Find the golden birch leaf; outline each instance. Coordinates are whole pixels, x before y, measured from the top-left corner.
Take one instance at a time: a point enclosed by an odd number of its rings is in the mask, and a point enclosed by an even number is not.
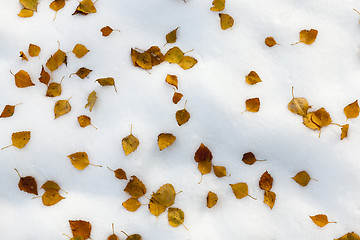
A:
[[[141,197],[146,194],[147,191],[145,185],[135,176],[131,176],[132,179],[129,181],[124,190],[125,192],[129,193],[132,197],[137,199],[137,198]]]
[[[55,97],[60,96],[62,92],[61,83],[57,83],[53,82],[49,84],[48,87],[46,94],[47,97]]]
[[[52,189],[56,191],[60,191],[61,188],[60,187],[56,182],[52,181],[48,181],[46,182],[40,187],[46,191],[49,191],[47,190]]]
[[[308,114],[307,112],[306,118],[304,115],[303,120],[303,124],[307,127],[314,130],[320,130],[321,127],[314,122],[313,120],[315,117],[315,113],[313,112],[309,112]]]
[[[207,197],[207,207],[210,208],[211,208],[216,205],[218,201],[218,197],[216,193],[209,191]]]
[[[38,0],[20,0],[20,2],[24,7],[25,8],[36,12],[37,10]]]
[[[177,90],[178,88],[178,80],[176,75],[173,75],[167,74],[165,81],[169,84],[176,87]]]
[[[221,166],[213,166],[214,172],[215,175],[219,178],[221,178],[227,176],[226,169],[225,167]]]
[[[20,50],[20,56],[19,56],[22,60],[27,61],[28,61],[28,59],[22,50],[21,52]]]
[[[260,107],[260,102],[259,98],[254,98],[250,99],[247,99],[245,103],[246,105],[246,111],[250,112],[254,112],[254,113],[259,111]]]
[[[84,45],[80,44],[76,44],[73,50],[72,51],[75,55],[77,58],[81,58],[86,55],[89,51]]]
[[[130,135],[122,139],[122,143],[123,149],[125,153],[126,156],[135,151],[139,145],[139,141],[134,135],[130,134]]]
[[[307,112],[309,108],[310,108],[306,99],[304,98],[294,98],[294,95],[293,98],[288,104],[288,110],[291,111],[291,112],[302,116],[305,117],[307,116]]]
[[[169,43],[175,43],[177,39],[177,31],[179,28],[178,26],[177,28],[173,30],[167,34],[166,35],[166,42]]]
[[[190,117],[190,113],[184,108],[185,109],[178,110],[176,113],[176,117],[175,115],[178,125],[180,126],[184,124],[189,121]]]
[[[328,112],[323,108],[321,108],[314,112],[314,114],[311,119],[312,119],[313,122],[321,128],[321,127],[328,126],[332,121],[330,116]]]
[[[340,135],[341,140],[342,140],[347,137],[348,132],[349,128],[349,124],[344,124],[346,125],[342,125],[341,128],[341,137]]]
[[[34,11],[24,8],[19,12],[18,16],[24,18],[28,18],[33,16]]]
[[[354,101],[356,102],[351,103],[344,108],[344,112],[348,120],[350,118],[355,118],[359,116],[360,109],[359,107],[358,100]]]
[[[360,236],[357,234],[353,232],[349,232],[351,233],[348,233],[341,237],[337,239],[334,240],[360,240]]]
[[[76,152],[76,153],[69,155],[68,156],[68,157],[71,161],[72,165],[79,170],[83,170],[84,169],[90,164],[87,153],[85,152]]]
[[[222,30],[225,30],[232,27],[234,23],[234,20],[230,15],[226,14],[219,13],[220,21],[220,25]]]
[[[50,8],[51,9],[56,12],[62,9],[65,5],[65,0],[55,0],[51,2],[49,6]]]
[[[309,216],[311,219],[317,226],[322,227],[326,226],[329,223],[337,223],[335,222],[329,222],[327,216],[323,214],[317,214],[319,215]]]
[[[91,225],[89,222],[81,220],[69,220],[70,227],[73,235],[75,237],[80,236],[84,238],[82,239],[86,239],[90,238],[91,230]]]
[[[305,44],[310,45],[315,42],[318,32],[318,31],[314,29],[310,29],[312,30],[304,30],[300,31],[299,36],[300,41],[294,44],[300,43],[300,42]]]
[[[311,179],[317,181],[316,179],[311,178],[309,174],[305,171],[300,171],[302,172],[298,172],[292,179],[297,182],[297,183],[303,187],[307,186],[309,182]]]
[[[39,56],[41,49],[39,46],[33,44],[29,44],[28,51],[30,56],[33,57]]]
[[[3,110],[0,116],[0,118],[7,118],[13,116],[15,110],[15,106],[17,105],[12,106],[14,105],[6,105]]]
[[[213,0],[212,4],[214,5],[209,9],[212,11],[223,11],[225,8],[225,0]]]
[[[234,194],[237,199],[241,199],[247,196],[251,197],[248,193],[248,185],[245,183],[237,183],[235,184],[229,184],[231,187]]]
[[[208,174],[210,173],[212,169],[212,165],[211,160],[204,160],[206,161],[202,161],[198,163],[198,168],[202,175]]]
[[[165,57],[165,61],[172,63],[179,64],[184,57],[184,53],[177,47],[173,47],[166,52]]]
[[[65,114],[66,114],[71,111],[71,106],[69,102],[69,100],[60,100],[56,102],[54,108],[55,119]]]
[[[67,62],[67,58],[66,53],[59,49],[48,59],[48,60],[46,64],[47,68],[52,72],[58,69],[58,67],[64,63],[65,63],[65,66]]]
[[[96,13],[97,11],[92,0],[82,0],[79,4],[75,11],[72,15],[79,14],[86,15],[90,13]]]
[[[161,151],[166,148],[172,145],[176,139],[176,137],[170,133],[162,133],[158,135],[158,144],[160,151]]]
[[[256,159],[254,154],[252,152],[248,152],[244,154],[243,155],[243,156],[242,160],[245,164],[250,165],[254,164],[256,161],[267,161],[265,160],[258,160]]]
[[[42,201],[45,206],[51,206],[56,204],[65,198],[60,195],[59,192],[54,189],[49,189],[45,191],[45,192],[42,196]]]
[[[95,104],[97,99],[96,93],[97,92],[93,91],[89,94],[87,101],[87,105],[86,103],[85,108],[89,107],[90,112],[91,112]]]
[[[44,67],[42,65],[42,69],[40,75],[39,81],[44,84],[47,85],[48,85],[48,84],[50,80],[50,75],[49,73],[45,71]]]
[[[168,219],[169,225],[173,227],[177,227],[183,224],[184,220],[184,213],[181,209],[177,208],[169,208],[168,211]]]
[[[91,120],[91,118],[85,115],[82,115],[77,118],[78,120],[78,122],[80,126],[80,127],[84,128],[90,125],[94,127],[96,129],[97,129],[96,127],[92,125]]]
[[[108,167],[109,170],[114,172],[116,178],[120,179],[120,180],[124,179],[127,180],[126,172],[122,169],[121,168],[114,170],[113,170]]]
[[[191,68],[195,65],[196,65],[198,61],[194,58],[189,56],[184,56],[179,64],[179,65],[182,69],[187,70]]]
[[[182,99],[183,96],[184,95],[178,92],[175,92],[172,99],[173,103],[176,104]]]
[[[76,73],[72,73],[75,74],[82,79],[86,78],[86,77],[93,71],[84,67],[80,68]],[[72,75],[73,74],[69,75],[72,76]]]
[[[29,131],[21,131],[23,132],[18,132],[12,133],[12,138],[11,136],[12,143],[13,144],[2,148],[1,150],[2,150],[11,146],[13,146],[19,149],[20,149],[24,148],[29,141],[31,137],[31,132]]]
[[[23,88],[36,85],[31,81],[31,79],[29,75],[26,71],[22,70],[20,70],[14,75],[15,79],[15,85],[19,88]]]
[[[272,209],[275,203],[276,198],[276,194],[274,192],[265,190],[264,196],[264,200],[263,202],[265,203]]]
[[[253,85],[258,83],[261,82],[262,82],[262,81],[258,75],[255,71],[251,71],[245,78],[246,83],[250,84],[248,85]]]
[[[141,203],[137,200],[139,199],[133,198],[129,198],[129,199],[122,203],[123,207],[127,210],[131,212],[135,212],[141,205]]]
[[[265,44],[269,47],[274,47],[272,46],[278,45],[276,41],[273,37],[267,37],[265,40]]]
[[[96,80],[96,82],[97,82],[102,86],[114,86],[115,91],[117,92],[114,79],[115,78],[109,77],[105,78],[101,78]]]

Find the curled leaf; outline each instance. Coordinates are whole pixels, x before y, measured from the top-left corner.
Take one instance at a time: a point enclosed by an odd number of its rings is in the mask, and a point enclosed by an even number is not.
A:
[[[230,15],[226,14],[219,13],[221,29],[224,30],[225,30],[232,27],[234,23],[234,20]]]
[[[87,101],[87,105],[86,103],[85,108],[89,107],[90,112],[91,112],[95,104],[97,99],[96,93],[97,92],[93,91],[89,94]]]
[[[184,95],[178,92],[175,92],[172,99],[173,103],[176,104],[182,99],[183,96]]]
[[[115,78],[109,77],[105,78],[101,78],[96,80],[96,82],[97,82],[102,86],[114,86],[115,91],[117,92],[114,79]]]
[[[218,197],[216,193],[209,191],[207,197],[207,207],[210,208],[211,208],[216,205],[218,201]]]
[[[212,11],[223,11],[225,8],[225,0],[213,0],[212,4],[214,5],[209,9]]]
[[[248,85],[253,85],[257,83],[262,82],[262,81],[259,76],[255,71],[251,71],[245,78],[246,83],[250,84]]]
[[[176,88],[177,90],[178,88],[178,80],[176,75],[173,75],[167,74],[165,81],[169,84],[175,86]]]
[[[39,81],[44,84],[47,85],[48,85],[48,84],[50,80],[50,75],[49,73],[45,71],[44,67],[42,65],[42,69],[40,75]]]

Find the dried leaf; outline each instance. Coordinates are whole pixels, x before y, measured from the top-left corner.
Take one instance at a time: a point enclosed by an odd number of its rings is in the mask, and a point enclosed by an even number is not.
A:
[[[153,193],[148,206],[150,213],[156,216],[158,216],[166,210],[166,209],[174,204],[176,194],[175,191],[174,187],[170,184],[166,184],[162,186],[161,186],[156,193]]]
[[[60,187],[56,182],[52,181],[48,181],[46,182],[40,187],[46,191],[49,191],[47,190],[52,189],[56,191],[60,191],[61,188]]]
[[[184,95],[178,92],[175,92],[172,99],[173,103],[176,104],[182,99],[183,96]]]
[[[22,70],[20,70],[14,75],[15,79],[15,85],[19,88],[23,88],[35,85],[31,80],[30,76],[29,75],[26,71]]]
[[[136,51],[135,49],[131,48],[131,57],[133,64],[135,67],[139,67],[139,66],[136,62],[137,59],[140,53],[141,52]]]
[[[326,226],[329,222],[327,216],[323,214],[319,214],[314,216],[309,216],[311,219],[317,226],[322,227]],[[337,222],[330,222],[332,223],[336,223]]]
[[[56,12],[62,9],[65,5],[65,0],[55,0],[51,2],[49,6],[52,10],[56,11]]]
[[[78,120],[80,127],[85,128],[87,126],[92,125],[91,122],[91,118],[85,115],[82,115],[78,117]]]
[[[122,203],[123,207],[127,210],[131,212],[135,212],[141,205],[141,203],[135,198],[129,198],[129,199]]]
[[[202,161],[198,163],[198,168],[202,175],[209,174],[211,172],[212,166],[211,160],[204,160],[206,161]]]
[[[31,136],[31,132],[29,131],[23,131],[21,132],[17,132],[13,133],[11,138],[12,142],[12,145],[7,146],[2,148],[1,150],[2,150],[8,147],[13,146],[19,149],[20,149],[24,148],[29,141]]]
[[[73,235],[75,237],[80,236],[86,239],[90,238],[91,230],[91,225],[89,222],[81,220],[69,220],[70,227]]]
[[[303,117],[303,124],[309,128],[315,130],[320,130],[321,127],[316,124],[313,120],[315,118],[315,114],[314,112],[311,112],[307,113],[306,117]]]
[[[132,179],[129,181],[124,190],[124,191],[128,193],[134,198],[138,198],[143,196],[147,191],[145,185],[135,176],[131,176]]]
[[[75,55],[77,58],[81,58],[86,55],[89,51],[84,45],[80,44],[76,44],[73,50],[72,51]]]
[[[292,179],[297,182],[297,183],[303,187],[307,186],[311,178],[309,174],[305,171],[300,171],[302,172],[297,173]]]
[[[173,227],[177,227],[183,224],[184,220],[184,213],[181,209],[177,208],[169,208],[168,211],[168,217],[169,225]]]
[[[166,52],[165,57],[165,61],[172,63],[179,64],[184,57],[184,53],[177,47],[173,47]]]
[[[20,56],[18,56],[22,58],[22,60],[27,61],[28,61],[28,59],[22,50],[21,52],[20,50]]]
[[[307,112],[309,108],[310,108],[306,99],[304,98],[296,98],[292,97],[294,98],[288,103],[288,110],[291,111],[291,112],[302,116],[305,117],[307,116]]]
[[[151,198],[149,202],[148,208],[149,208],[150,213],[154,215],[154,216],[158,216],[162,213],[166,211],[167,207],[166,207],[158,202],[153,198]]]
[[[15,168],[15,170],[18,174],[20,178],[18,185],[19,189],[22,191],[32,194],[38,195],[37,186],[37,184],[35,178],[31,176],[21,177],[18,171]]]
[[[52,72],[58,69],[58,67],[64,63],[66,64],[67,58],[66,53],[58,49],[55,53],[55,54],[51,56],[48,60],[46,64],[47,68]]]
[[[332,121],[330,116],[328,112],[323,108],[321,108],[314,112],[314,114],[311,118],[312,121],[321,128],[322,127],[329,125]]]
[[[97,11],[92,0],[84,0],[80,2],[77,8],[73,14],[71,15],[79,14],[86,15],[90,13],[96,13]]]
[[[355,118],[359,116],[360,109],[358,104],[358,100],[356,100],[356,101],[348,105],[344,108],[344,112],[348,120],[350,118]]]
[[[221,178],[227,176],[226,169],[225,167],[221,166],[213,166],[214,172],[215,175],[219,178]]]
[[[214,5],[209,9],[212,11],[223,11],[225,8],[225,0],[213,0],[212,4]]]
[[[257,161],[267,161],[265,160],[258,160],[256,159],[254,154],[252,152],[248,152],[244,154],[242,160],[245,164],[251,165],[255,163]]]
[[[195,65],[196,65],[198,61],[194,58],[189,56],[184,56],[186,57],[183,57],[180,63],[179,64],[179,65],[182,69],[187,70],[191,68]]]
[[[20,0],[20,2],[24,7],[25,8],[36,12],[37,10],[38,0]]]
[[[60,100],[56,102],[54,108],[55,119],[65,114],[66,114],[71,111],[71,106],[69,102],[69,100]]]
[[[263,202],[265,203],[272,209],[275,203],[276,198],[276,194],[274,192],[270,191],[268,191],[266,190],[264,194],[264,200]]]
[[[212,208],[213,206],[217,204],[218,200],[218,197],[216,193],[209,191],[207,197],[207,206],[208,208]]]
[[[241,199],[247,196],[249,196],[248,193],[248,185],[245,183],[238,183],[236,184],[229,184],[231,187],[234,194],[237,199]]]
[[[91,112],[95,104],[97,99],[96,93],[97,92],[93,91],[89,94],[87,101],[87,105],[86,103],[85,108],[89,107],[90,112]]]
[[[146,52],[150,54],[151,56],[151,58],[152,66],[160,65],[158,64],[162,63],[165,59],[165,57],[161,52],[160,48],[157,46],[151,46]]]
[[[186,123],[190,118],[190,114],[185,108],[180,110],[179,109],[176,113],[176,117],[175,115],[178,125],[180,126]]]
[[[262,82],[262,81],[258,75],[255,71],[251,71],[245,78],[246,83],[250,84],[248,85],[253,85],[257,83]]]
[[[260,102],[259,98],[254,98],[250,99],[247,99],[245,103],[246,105],[246,111],[251,112],[258,112],[260,108]]]
[[[300,31],[299,35],[300,41],[298,42],[301,42],[305,44],[310,45],[315,41],[318,33],[318,31],[314,29],[310,29],[312,30],[304,30]]]
[[[139,53],[137,56],[136,63],[139,67],[147,70],[152,69],[152,58],[150,53],[146,52],[142,53]]]
[[[278,45],[274,38],[272,37],[267,37],[265,40],[265,44],[269,47],[274,47],[272,46]]]
[[[142,240],[142,239],[141,235],[137,234],[133,234],[128,236],[127,236],[126,240]]]
[[[232,27],[234,23],[234,20],[230,15],[226,14],[219,13],[221,29],[224,30],[225,30]]]
[[[267,172],[264,172],[259,181],[259,187],[264,190],[270,191],[272,187],[273,181],[273,179],[271,175],[266,171]]]
[[[19,12],[18,16],[24,18],[28,18],[33,16],[34,11],[24,8]]]
[[[0,116],[0,118],[7,118],[13,116],[15,110],[15,106],[11,105],[6,105],[3,111]]]
[[[169,133],[162,133],[158,135],[158,144],[160,151],[161,151],[166,148],[172,145],[176,139],[177,138],[173,135]]]
[[[113,31],[113,29],[109,26],[105,26],[107,27],[103,27],[100,31],[102,32],[102,36],[106,36],[105,37],[110,35]]]
[[[29,44],[29,46],[28,51],[30,56],[33,57],[39,56],[41,49],[39,46],[33,44]]]
[[[46,94],[47,97],[55,97],[60,96],[62,92],[61,83],[56,83],[54,82],[50,84],[49,83],[48,88]]]
[[[83,67],[79,69],[75,74],[78,76],[82,79],[86,78],[86,77],[93,71],[84,67]]]
[[[105,78],[101,78],[96,80],[96,82],[97,82],[102,86],[114,86],[116,92],[117,92],[114,79],[115,78],[109,77]]]
[[[169,43],[175,43],[177,39],[177,31],[179,28],[178,26],[177,28],[173,30],[167,34],[166,35],[166,42]]]
[[[71,161],[72,165],[79,170],[83,170],[84,169],[90,164],[87,153],[85,152],[77,152],[70,155],[68,155],[68,157]]]
[[[348,233],[341,237],[337,239],[334,240],[360,240],[360,236],[357,234],[353,232],[349,233]]]
[[[342,125],[341,128],[341,137],[340,135],[341,139],[342,140],[347,137],[348,132],[349,128],[349,124],[344,124],[346,125]]]
[[[202,142],[201,144],[195,153],[194,158],[196,162],[211,161],[213,157],[211,152]]]
[[[177,90],[178,88],[178,80],[176,75],[173,75],[167,74],[165,81],[169,84],[175,86],[176,88]]]
[[[64,199],[66,199],[60,195],[59,192],[54,189],[49,189],[45,191],[45,192],[42,196],[42,201],[45,206],[51,206],[56,204],[60,201]]]
[[[122,143],[123,149],[125,153],[126,156],[135,151],[139,145],[139,141],[134,135],[130,134],[130,135],[122,139]]]
[[[121,180],[123,179],[127,180],[126,172],[122,169],[121,168],[117,169],[114,171],[109,168],[110,170],[114,172],[116,178],[117,178]]]
[[[45,71],[44,67],[42,65],[42,69],[40,75],[39,81],[44,84],[47,85],[48,85],[48,84],[50,80],[50,75],[49,73]]]

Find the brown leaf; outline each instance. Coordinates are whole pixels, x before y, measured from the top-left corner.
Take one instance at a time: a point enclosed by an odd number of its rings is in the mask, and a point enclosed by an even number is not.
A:
[[[177,90],[178,88],[178,80],[176,75],[173,75],[167,74],[165,81],[169,84],[175,86],[176,88]]]
[[[211,208],[217,204],[218,200],[218,198],[217,194],[210,191],[209,190],[207,197],[207,207],[210,208]]]
[[[176,137],[170,133],[162,133],[158,135],[158,144],[160,151],[161,151],[166,148],[172,145],[176,139]]]
[[[258,112],[260,108],[260,102],[259,98],[254,98],[246,100],[245,105],[246,103],[246,111],[251,112]]]
[[[360,109],[358,104],[358,100],[354,101],[356,102],[351,103],[344,108],[344,112],[348,120],[350,118],[355,118],[359,116]]]
[[[13,116],[15,110],[15,106],[11,105],[6,105],[3,111],[0,116],[0,118],[7,118]]]
[[[184,53],[177,47],[173,47],[166,52],[165,57],[165,61],[172,63],[179,64],[184,57]]]
[[[139,141],[134,135],[130,134],[130,135],[122,139],[122,143],[123,149],[125,153],[126,156],[135,151],[139,145]]]
[[[19,12],[18,16],[24,18],[28,18],[33,16],[34,11],[24,8]]]
[[[266,171],[267,172],[264,172],[259,181],[259,187],[264,190],[270,191],[272,187],[273,181],[273,179],[271,175]]]
[[[298,172],[292,179],[297,182],[297,183],[303,187],[307,186],[311,178],[309,174],[305,171],[300,171],[302,172]]]
[[[129,199],[122,203],[123,207],[127,210],[131,212],[135,212],[141,205],[141,203],[135,198],[129,198]]]
[[[53,82],[49,84],[48,87],[46,94],[47,97],[55,97],[60,96],[62,92],[61,83],[57,83]]]
[[[109,77],[105,78],[101,78],[96,80],[96,82],[97,82],[102,86],[114,86],[115,91],[117,92],[114,79],[115,78]]]
[[[109,168],[108,169],[114,172],[116,178],[120,179],[120,180],[124,179],[127,180],[126,172],[122,169],[121,168],[117,169],[114,171]]]
[[[317,226],[322,227],[326,226],[329,222],[327,216],[323,214],[319,214],[314,216],[309,216],[311,219]],[[330,222],[332,223],[336,223],[337,222]]]
[[[181,209],[177,208],[169,208],[168,211],[168,217],[169,225],[173,227],[177,227],[183,224],[184,220],[184,213]]]
[[[37,186],[37,184],[35,178],[31,176],[21,177],[16,168],[15,170],[18,174],[20,178],[18,185],[19,189],[22,191],[32,194],[38,195]]]
[[[131,176],[132,179],[129,181],[124,190],[124,191],[128,193],[134,198],[138,198],[143,196],[147,191],[145,185],[135,176]]]
[[[45,191],[45,192],[42,196],[42,201],[45,206],[51,206],[56,204],[65,198],[60,195],[59,192],[54,189],[49,189]]]
[[[110,35],[113,31],[113,29],[109,26],[105,26],[107,27],[103,27],[100,31],[102,32],[102,36],[106,36],[105,37]]]
[[[177,28],[173,30],[167,34],[166,35],[166,42],[169,43],[175,43],[177,39],[177,31],[179,28],[178,26]]]
[[[256,159],[254,154],[252,152],[248,152],[244,154],[242,160],[245,164],[251,165],[255,163],[257,161],[267,161],[265,160],[258,160]]]
[[[93,71],[84,67],[83,67],[79,69],[75,74],[78,76],[82,79],[86,78],[86,77]]]
[[[80,44],[76,44],[73,50],[72,51],[75,55],[77,58],[81,58],[86,55],[89,51],[84,45]]]
[[[223,11],[225,8],[225,0],[213,0],[212,4],[214,5],[209,9],[212,11]]]
[[[81,1],[75,11],[72,15],[79,14],[86,15],[90,13],[96,13],[97,11],[92,0],[85,0]]]
[[[272,46],[278,45],[274,38],[272,37],[267,37],[265,40],[265,44],[269,47],[274,47]]]
[[[69,220],[70,227],[73,235],[74,237],[79,236],[84,237],[82,238],[86,239],[90,238],[91,230],[91,225],[89,222],[81,220]]]
[[[173,103],[176,104],[182,99],[183,96],[184,95],[178,92],[175,92],[172,99]]]
[[[18,56],[22,58],[22,60],[27,61],[28,61],[28,59],[22,50],[21,52],[20,50],[20,56]]]
[[[31,80],[30,76],[29,75],[26,71],[22,70],[20,70],[14,75],[15,79],[15,85],[19,88],[23,88],[35,85]]]
[[[245,183],[238,183],[236,184],[229,184],[231,187],[234,194],[237,199],[241,199],[247,196],[251,196],[248,193],[248,185]]]
[[[213,157],[211,152],[202,142],[201,144],[195,153],[194,158],[196,162],[208,161],[212,162],[211,161]]]
[[[152,67],[160,64],[161,63],[165,60],[165,57],[161,52],[160,48],[157,46],[151,46],[146,52],[150,54],[151,58]]]
[[[265,203],[272,209],[275,203],[276,198],[276,194],[274,192],[265,190],[264,196],[264,200],[263,202]]]
[[[86,103],[85,108],[89,107],[90,112],[91,112],[95,104],[97,99],[96,93],[97,92],[93,91],[89,94],[87,101],[87,105]]]
[[[142,240],[142,239],[141,235],[137,234],[133,234],[128,236],[127,236],[126,240]]]
[[[20,0],[20,2],[24,7],[25,8],[36,12],[37,10],[38,0]]]
[[[349,233],[348,233],[341,237],[337,239],[334,240],[360,240],[360,236],[357,234],[353,232]]]
[[[58,69],[58,67],[64,63],[66,64],[67,58],[66,53],[58,49],[55,53],[55,54],[51,56],[48,60],[46,64],[47,68],[52,72]]]
[[[79,170],[83,170],[84,169],[90,164],[87,153],[85,152],[77,152],[67,156],[71,161],[72,165]]]
[[[175,115],[178,125],[180,126],[186,123],[190,118],[190,114],[185,108],[180,110],[179,109],[176,113],[176,117]]]
[[[184,56],[179,64],[179,65],[182,69],[187,70],[191,68],[195,65],[196,65],[198,61],[194,58],[189,56]]]
[[[248,85],[253,85],[257,83],[262,82],[262,81],[258,75],[255,71],[251,71],[245,78],[246,83],[250,84]]]
[[[42,65],[42,69],[40,75],[39,81],[44,84],[47,85],[48,85],[48,84],[50,80],[50,75],[49,73],[45,71],[44,67]]]
[[[221,166],[213,166],[214,172],[215,175],[219,178],[221,178],[227,176],[226,169],[225,167]]]
[[[234,23],[234,20],[230,15],[226,14],[219,13],[221,29],[224,30],[225,30],[232,27]]]
[[[207,160],[199,162],[198,163],[198,168],[202,175],[209,174],[211,172],[212,166],[211,160]]]
[[[60,100],[56,102],[54,108],[55,119],[65,114],[66,114],[71,111],[71,106],[69,102],[69,100]]]
[[[348,132],[349,128],[349,124],[344,124],[346,125],[342,125],[341,128],[341,137],[340,135],[341,140],[342,140],[347,137]]]
[[[39,56],[41,49],[39,46],[33,44],[29,44],[29,46],[28,51],[30,56],[33,57]]]

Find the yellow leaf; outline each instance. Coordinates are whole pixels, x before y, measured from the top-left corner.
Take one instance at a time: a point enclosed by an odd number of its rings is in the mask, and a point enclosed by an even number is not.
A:
[[[73,14],[72,15],[78,14],[79,13],[83,15],[86,15],[90,13],[96,13],[97,11],[92,0],[84,0],[80,2],[77,8]]]
[[[133,198],[129,198],[129,199],[122,203],[123,207],[127,210],[131,212],[135,212],[141,205],[141,203],[137,200],[139,199]]]
[[[255,71],[251,71],[245,78],[246,83],[250,84],[248,85],[253,85],[257,83],[262,82],[262,81],[258,75]]]
[[[30,56],[33,57],[39,56],[41,49],[39,46],[33,44],[29,44],[29,46],[28,51]]]
[[[176,104],[182,99],[183,96],[184,95],[178,92],[175,92],[172,99],[173,103]]]
[[[129,181],[124,190],[124,191],[128,193],[134,198],[138,198],[143,196],[147,191],[145,185],[135,176],[131,176],[132,179]]]
[[[226,168],[222,166],[213,166],[214,172],[215,175],[219,178],[225,177],[227,175],[226,172]]]
[[[300,171],[302,172],[297,173],[292,179],[297,182],[297,183],[303,187],[307,186],[310,180],[311,179],[309,174],[305,171]]]
[[[161,52],[160,48],[157,46],[151,46],[146,52],[150,54],[151,58],[152,67],[160,64],[161,63],[165,60],[165,57]]]
[[[311,219],[317,226],[322,227],[326,226],[329,223],[337,223],[335,222],[329,222],[327,216],[323,214],[317,214],[319,215],[311,216],[310,217]]]
[[[65,5],[65,0],[55,0],[51,2],[49,6],[52,10],[56,11],[56,12],[63,8]]]
[[[174,187],[170,184],[166,184],[162,186],[161,186],[156,193],[153,193],[148,206],[150,213],[156,216],[158,216],[166,210],[166,209],[174,204],[176,194],[175,191]]]
[[[265,43],[268,47],[272,47],[276,45],[277,45],[277,43],[273,37],[268,37],[265,39]]]
[[[271,175],[266,171],[267,172],[264,172],[259,181],[259,187],[264,190],[270,191],[272,187],[273,181],[273,179]]]
[[[53,82],[54,83],[49,84],[46,94],[47,97],[55,97],[60,96],[62,92],[61,83],[57,83]]]
[[[288,104],[288,110],[296,114],[300,115],[304,117],[306,117],[308,109],[310,108],[306,99],[304,98],[293,98]]]
[[[203,175],[207,174],[211,172],[212,166],[211,160],[204,160],[206,161],[202,161],[198,163],[198,168],[202,175]]]
[[[122,143],[123,149],[125,153],[126,156],[135,151],[139,145],[139,141],[134,135],[130,134],[130,135],[122,139]]]
[[[62,51],[59,48],[55,53],[55,54],[51,56],[48,60],[46,64],[47,68],[52,72],[58,69],[59,66],[64,63],[66,64],[67,58],[66,53]]]
[[[189,56],[184,56],[186,57],[183,57],[180,63],[179,64],[179,65],[182,69],[187,70],[191,68],[195,65],[196,65],[198,61],[194,58]]]
[[[96,92],[94,91],[90,93],[87,100],[87,105],[86,103],[85,108],[89,107],[90,112],[91,112],[95,104],[97,99]]]
[[[42,65],[42,69],[40,75],[39,81],[44,84],[47,85],[48,85],[48,84],[50,80],[50,75],[49,73],[45,71],[44,67]]]
[[[312,30],[304,30],[300,31],[299,35],[300,41],[294,44],[301,42],[305,44],[310,45],[315,42],[318,32],[318,31],[314,29],[310,29]]]
[[[334,240],[360,240],[360,236],[357,234],[353,232],[349,233],[348,233],[341,237],[337,239]]]
[[[185,109],[178,110],[176,113],[176,119],[179,126],[180,126],[186,123],[190,118],[190,113],[184,108]]]
[[[15,85],[19,88],[23,88],[35,85],[31,80],[30,76],[29,75],[26,71],[22,70],[20,70],[14,75],[15,79]]]
[[[246,111],[251,112],[258,112],[260,108],[260,102],[259,98],[254,98],[250,99],[247,99],[245,103],[246,105]]]
[[[83,170],[84,169],[90,164],[87,153],[85,152],[77,152],[75,153],[68,156],[68,157],[71,161],[72,165],[79,170]]]
[[[232,27],[234,23],[234,19],[229,15],[227,14],[223,14],[219,13],[221,29],[224,30],[225,30]]]
[[[315,115],[314,112],[309,112],[308,114],[307,112],[306,118],[304,115],[303,120],[303,124],[309,128],[315,130],[320,130],[321,127],[316,124],[313,120],[314,117],[315,119]]]
[[[248,194],[248,185],[245,183],[239,183],[235,184],[229,184],[231,187],[234,194],[237,199],[241,199],[247,196],[251,196],[249,195]]]
[[[274,192],[270,191],[268,191],[266,190],[264,194],[264,200],[263,202],[265,203],[272,209],[275,203],[276,198],[276,194]]]
[[[102,86],[114,86],[116,92],[117,92],[115,84],[114,78],[110,77],[106,78],[102,78],[95,80]]]
[[[18,16],[24,18],[28,18],[33,16],[34,11],[24,8],[19,12]]]
[[[212,4],[214,5],[209,9],[212,11],[221,11],[225,9],[225,0],[213,0]]]
[[[48,181],[46,182],[40,187],[46,191],[49,191],[47,190],[52,189],[56,191],[60,191],[61,188],[60,187],[56,182],[52,181]]]
[[[172,145],[176,139],[177,138],[173,135],[169,133],[162,133],[158,135],[158,144],[160,151],[161,151],[166,148]]]
[[[15,106],[10,105],[6,105],[4,108],[3,112],[1,113],[0,118],[7,118],[13,116],[15,110]]]
[[[24,148],[29,141],[31,136],[31,132],[29,131],[24,131],[20,132],[17,132],[13,133],[11,138],[12,140],[12,145],[7,146],[2,148],[1,150],[2,150],[8,147],[13,146],[20,149]]]
[[[341,139],[342,140],[347,137],[348,132],[349,128],[349,124],[344,124],[346,125],[341,126],[341,137],[340,135]]]
[[[179,64],[184,57],[184,53],[177,47],[173,47],[166,52],[165,57],[165,61],[169,61],[167,62],[172,63]]]
[[[147,70],[152,69],[152,61],[151,54],[147,52],[143,52],[145,53],[140,53],[137,55],[136,64],[140,67]]]
[[[178,80],[176,75],[173,75],[167,74],[167,76],[165,80],[167,83],[176,87],[177,90],[178,88]]]
[[[169,225],[173,227],[177,227],[184,223],[184,213],[181,209],[177,208],[169,208],[168,211],[168,217]]]
[[[37,10],[38,0],[20,0],[20,2],[24,7],[25,8],[36,12]]]
[[[355,118],[359,116],[360,109],[358,104],[358,100],[356,100],[356,101],[348,105],[344,108],[344,112],[348,120],[350,118]]]
[[[69,220],[70,227],[75,238],[76,237],[81,237],[84,239],[88,239],[90,238],[91,230],[91,225],[89,222],[81,220]],[[76,240],[81,240],[79,239],[73,239]]]
[[[311,119],[312,119],[313,122],[321,128],[321,127],[328,126],[332,121],[330,116],[328,112],[323,108],[321,108],[314,112],[314,114]]]
[[[179,28],[178,26],[177,28],[173,30],[166,35],[166,39],[167,43],[175,43],[177,39],[177,31]]]
[[[150,213],[154,215],[154,216],[158,216],[162,213],[166,211],[167,207],[166,207],[158,202],[153,198],[151,198],[149,202],[148,208],[149,208]]]
[[[77,58],[81,58],[86,55],[89,51],[84,45],[80,44],[76,44],[73,50],[72,51],[75,55]]]
[[[207,197],[207,206],[208,208],[212,208],[213,206],[217,204],[218,200],[218,198],[217,194],[210,191],[209,190]]]
[[[78,120],[80,127],[85,128],[87,126],[92,125],[91,122],[91,118],[85,115],[82,115],[78,117]]]
[[[42,201],[45,206],[51,206],[56,204],[63,199],[65,199],[59,193],[59,192],[54,189],[49,189],[45,191],[45,192],[42,196]]]
[[[65,114],[66,114],[71,111],[71,106],[68,100],[61,100],[57,101],[54,107],[54,109],[55,119]]]
[[[20,50],[20,57],[23,59],[21,60],[28,61],[28,59],[22,50],[21,52]]]

